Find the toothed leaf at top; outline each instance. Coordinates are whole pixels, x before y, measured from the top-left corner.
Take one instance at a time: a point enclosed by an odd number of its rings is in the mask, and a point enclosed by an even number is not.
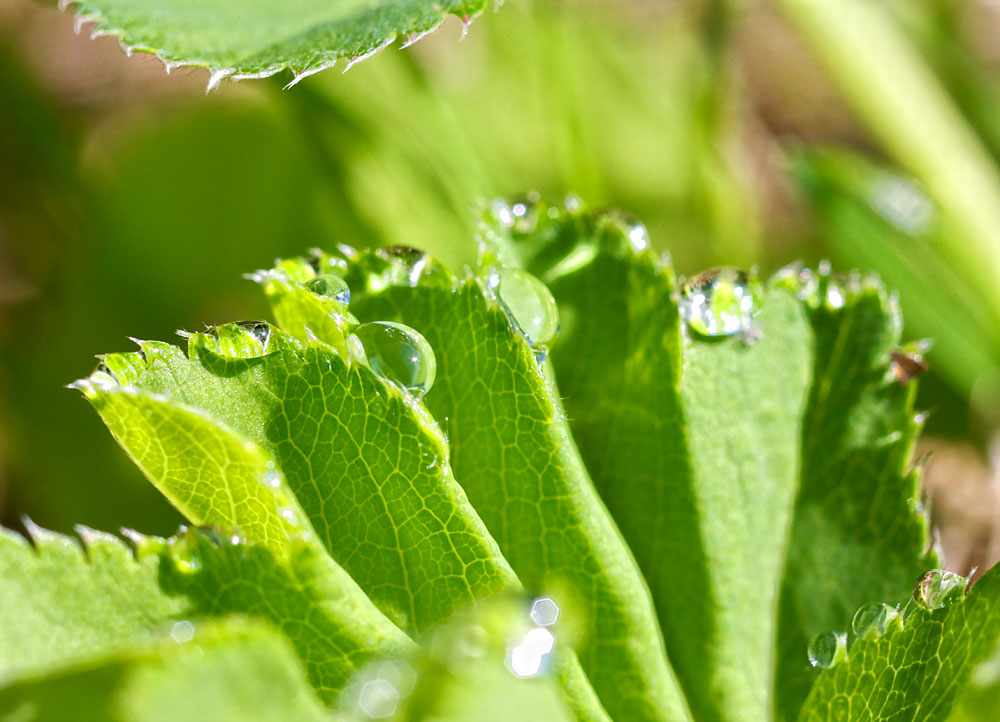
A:
[[[265,547],[247,542],[236,530],[187,531],[168,540],[132,534],[133,550],[115,536],[80,528],[82,542],[32,526],[33,547],[22,536],[0,528],[0,640],[0,681],[23,679],[103,656],[169,632],[177,622],[207,620],[237,615],[262,619],[282,630],[298,652],[314,690],[324,702],[331,703],[354,674],[374,657],[408,655],[414,644],[376,610],[352,582],[316,545],[295,540],[280,558]]]
[[[160,722],[183,719],[189,722],[281,722],[292,719],[302,722],[330,722],[330,718],[307,685],[302,669],[285,637],[265,625],[237,620],[222,622],[182,621],[169,628],[158,641],[145,641],[77,665],[56,670],[0,688],[0,719],[42,722]]]
[[[890,379],[890,353],[899,341],[899,323],[892,301],[877,281],[855,277],[840,279],[796,269],[771,282],[756,298],[746,333],[712,337],[682,328],[682,304],[704,303],[702,276],[678,285],[669,263],[654,253],[642,224],[616,211],[594,212],[527,201],[489,206],[483,229],[486,252],[523,266],[547,282],[558,302],[564,328],[551,353],[574,433],[598,489],[631,546],[652,590],[671,658],[698,718],[716,720],[793,719],[815,676],[805,653],[810,637],[831,628],[846,629],[859,606],[870,601],[897,601],[908,595],[914,579],[934,560],[921,558],[926,536],[922,520],[913,510],[917,478],[905,470],[917,428],[913,415],[913,384],[899,385]]]
[[[378,51],[399,37],[408,38],[435,29],[449,13],[466,19],[483,11],[485,0],[380,0],[373,2],[354,0],[291,0],[287,2],[235,2],[231,0],[161,0],[157,2],[129,0],[67,0],[79,21],[93,23],[92,33],[117,36],[125,49],[152,53],[171,66],[190,65],[208,68],[212,72],[211,87],[224,78],[268,77],[286,69],[295,75],[295,80],[331,66],[339,59],[354,60]]]
[[[687,719],[686,705],[667,662],[648,590],[619,534],[597,496],[569,432],[554,383],[533,348],[496,298],[487,278],[460,281],[448,270],[418,250],[398,247],[363,253],[342,245],[332,253],[317,251],[308,259],[288,260],[260,276],[281,326],[297,334],[325,338],[333,314],[344,312],[309,291],[309,278],[333,273],[341,275],[351,290],[351,309],[361,320],[392,319],[420,329],[436,352],[438,379],[424,400],[451,440],[453,469],[472,503],[524,584],[537,591],[555,583],[576,603],[586,625],[579,647],[580,660],[605,709],[613,719]]]

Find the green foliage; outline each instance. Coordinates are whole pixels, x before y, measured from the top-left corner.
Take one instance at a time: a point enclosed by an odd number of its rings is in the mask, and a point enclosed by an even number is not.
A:
[[[139,719],[155,719],[160,698],[189,683],[198,712],[267,720],[272,707],[227,699],[244,655],[246,680],[273,674],[278,698],[293,697],[304,719],[326,704],[348,717],[414,719],[483,717],[680,720],[861,719],[884,703],[929,720],[944,719],[973,666],[993,648],[994,572],[964,602],[934,613],[912,608],[883,637],[855,640],[845,662],[818,675],[805,658],[809,638],[831,628],[847,629],[855,609],[870,601],[902,602],[926,566],[924,521],[911,507],[917,479],[906,467],[916,431],[912,384],[900,383],[890,354],[901,341],[896,305],[874,278],[789,268],[763,284],[734,273],[710,274],[680,288],[668,263],[649,249],[645,228],[621,214],[522,200],[485,209],[480,265],[463,280],[419,250],[399,248],[364,253],[342,246],[253,274],[271,302],[279,325],[242,321],[187,335],[187,349],[141,340],[139,352],[106,355],[93,375],[76,383],[150,481],[198,528],[167,539],[130,534],[134,546],[81,527],[78,541],[32,527],[34,549],[14,533],[0,537],[2,637],[3,710],[41,709],[61,698],[102,713],[112,695]],[[405,323],[407,366],[378,366],[376,359],[394,349],[355,331],[376,320]],[[728,330],[712,338],[683,328],[697,298],[728,283],[712,313],[724,314]],[[429,362],[436,357],[436,382],[411,389],[400,375]],[[524,593],[556,599],[558,620],[529,613]],[[563,330],[555,341],[524,335],[547,327],[557,304]],[[196,679],[218,680],[219,697],[199,704]],[[519,266],[545,280],[503,287]],[[180,639],[191,633],[206,652],[195,660]]]
[[[167,66],[190,65],[205,67],[211,71],[210,90],[228,76],[235,80],[268,77],[288,68],[296,75],[292,82],[332,66],[340,59],[356,60],[379,51],[400,36],[414,36],[434,30],[449,13],[465,18],[482,11],[486,0],[455,0],[445,3],[420,0],[375,4],[344,0],[332,3],[313,0],[295,0],[278,4],[263,1],[252,4],[214,1],[193,3],[178,0],[156,3],[138,3],[120,0],[63,0],[64,6],[73,3],[78,22],[92,22],[96,34],[117,36],[126,48],[156,54]]]

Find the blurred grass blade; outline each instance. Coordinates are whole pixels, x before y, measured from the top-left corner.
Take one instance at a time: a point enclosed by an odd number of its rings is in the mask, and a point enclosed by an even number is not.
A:
[[[928,67],[924,63],[881,3],[858,0],[778,0],[777,4],[805,38],[810,47],[825,64],[845,98],[897,162],[921,182],[955,233],[940,237],[942,245],[939,252],[949,260],[949,264],[972,286],[993,319],[1000,319],[1000,193],[1000,174],[991,158]]]
[[[857,155],[835,150],[798,150],[792,157],[792,173],[805,197],[820,220],[820,233],[836,259],[879,271],[890,287],[898,290],[907,324],[916,334],[932,338],[935,344],[929,355],[930,363],[968,398],[977,380],[992,373],[1000,356],[1000,343],[995,316],[975,287],[971,286],[944,250],[959,241],[950,219],[942,216],[914,181],[879,167]]]

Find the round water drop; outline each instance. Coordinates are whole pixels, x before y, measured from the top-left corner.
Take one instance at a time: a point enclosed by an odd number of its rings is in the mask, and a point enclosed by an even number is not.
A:
[[[436,360],[433,350],[423,336],[410,327],[395,322],[374,322],[359,325],[354,332],[363,347],[370,368],[380,375],[401,385],[420,398],[432,387],[436,373]]]
[[[516,269],[502,269],[490,279],[490,285],[494,288],[499,300],[512,319],[531,344],[545,345],[552,341],[558,333],[559,321],[557,304],[550,291],[540,280],[526,272]]]
[[[826,631],[813,638],[808,647],[808,656],[810,664],[814,667],[825,669],[833,667],[838,663],[847,659],[847,638],[845,633],[834,631]]]
[[[341,303],[348,304],[352,295],[346,282],[338,276],[331,274],[322,274],[313,278],[306,283],[306,288],[314,294],[330,298]]]
[[[756,296],[760,293],[757,282],[751,274],[728,267],[722,267],[703,272],[684,285],[680,301],[680,314],[688,328],[704,337],[719,337],[730,336],[749,330],[751,319],[758,309]]]
[[[917,604],[927,610],[936,610],[946,607],[964,600],[968,579],[957,574],[939,569],[935,569],[924,573],[917,582],[914,588],[913,597]]]
[[[862,639],[869,636],[878,637],[884,635],[890,623],[899,616],[898,610],[882,602],[873,602],[864,605],[857,610],[852,622],[852,628],[857,638]]]

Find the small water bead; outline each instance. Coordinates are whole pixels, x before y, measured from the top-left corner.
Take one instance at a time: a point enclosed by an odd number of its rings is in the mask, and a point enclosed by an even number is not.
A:
[[[680,314],[687,327],[702,336],[711,337],[731,336],[749,330],[752,318],[757,310],[757,297],[760,293],[759,286],[752,274],[729,267],[722,267],[709,270],[698,275],[683,286],[680,302]]]
[[[535,194],[509,200],[510,212],[513,218],[512,229],[515,233],[522,234],[528,234],[533,232],[537,228],[539,199]]]
[[[845,633],[834,631],[826,631],[813,638],[808,647],[808,656],[810,664],[814,667],[825,669],[830,668],[847,659],[847,637]]]
[[[195,634],[195,629],[193,624],[187,620],[183,620],[175,623],[172,627],[170,635],[173,640],[178,643],[186,643],[191,641]]]
[[[552,626],[558,620],[560,613],[560,609],[558,603],[551,597],[546,596],[535,599],[532,603],[529,614],[532,621],[537,625],[541,627]]]
[[[370,368],[376,373],[403,386],[420,399],[433,385],[436,374],[436,359],[432,348],[423,336],[410,327],[394,322],[373,322],[360,325],[354,331],[354,335],[361,343]]]
[[[329,298],[344,304],[349,304],[351,297],[350,289],[345,281],[338,276],[328,273],[319,275],[308,281],[305,285],[308,290],[317,295]]]
[[[899,615],[898,610],[883,602],[873,602],[864,605],[857,610],[852,622],[852,629],[857,638],[862,639],[869,636],[880,637],[885,634],[889,626]]]
[[[524,271],[517,269],[502,269],[490,278],[490,285],[494,290],[498,299],[513,321],[531,344],[544,346],[556,337],[559,327],[558,307],[550,291],[540,280]]]
[[[536,627],[527,631],[516,645],[511,646],[508,651],[507,660],[508,667],[516,676],[524,678],[538,676],[543,670],[549,654],[554,650],[556,640],[554,636],[546,627]]]
[[[968,582],[968,578],[940,569],[935,569],[924,573],[917,582],[914,588],[913,595],[915,602],[923,608],[931,611],[943,608],[964,601]]]

